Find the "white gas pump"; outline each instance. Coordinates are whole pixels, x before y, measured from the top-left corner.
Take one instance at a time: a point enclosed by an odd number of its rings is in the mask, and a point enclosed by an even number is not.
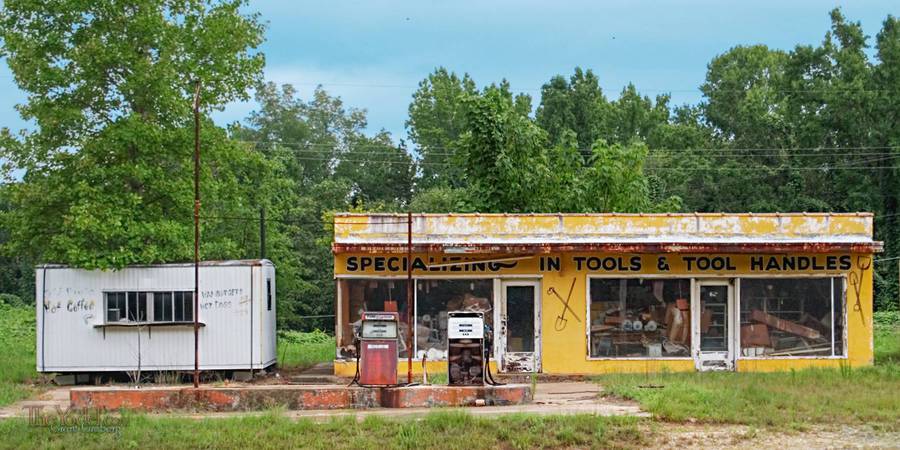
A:
[[[448,313],[448,385],[484,385],[485,363],[485,332],[483,312],[454,311]]]

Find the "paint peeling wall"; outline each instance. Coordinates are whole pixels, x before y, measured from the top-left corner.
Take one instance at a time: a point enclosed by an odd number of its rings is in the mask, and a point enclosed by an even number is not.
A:
[[[871,365],[873,361],[872,294],[872,254],[804,254],[782,255],[744,254],[649,254],[551,253],[496,266],[461,265],[456,272],[451,267],[419,268],[413,271],[416,279],[441,278],[465,278],[534,279],[540,281],[541,297],[541,364],[543,373],[576,374],[591,374],[619,372],[695,371],[694,360],[690,357],[666,359],[635,358],[597,359],[588,358],[587,330],[588,290],[589,276],[694,278],[699,280],[756,277],[842,277],[849,280],[850,273],[856,272],[861,281],[858,292],[848,283],[844,309],[847,338],[845,357],[825,357],[749,359],[738,357],[735,369],[739,371],[762,371],[809,367],[836,367],[842,364],[856,366]],[[388,277],[401,278],[405,276],[404,255],[338,254],[335,260],[336,277]],[[753,258],[773,258],[778,261],[785,257],[815,259],[817,266],[799,270],[774,270],[770,267],[754,265]],[[483,260],[483,255],[459,256],[455,255],[414,254],[413,258],[431,264],[439,264],[448,259]],[[726,268],[698,270],[696,263],[689,268],[684,258],[723,258]],[[379,271],[373,263],[360,270],[360,258],[397,258],[397,271],[391,271],[386,264]],[[564,298],[568,297],[571,286],[569,306],[576,314],[567,313],[568,324],[560,330],[555,323],[565,310],[562,301],[548,293],[552,288]],[[344,375],[353,373],[353,361],[336,362],[335,373]],[[446,363],[429,361],[429,373],[446,371]],[[588,260],[616,262],[605,266],[601,263],[589,265]],[[416,360],[413,367],[417,373],[421,371],[421,361]],[[637,258],[641,267],[635,271],[631,258]],[[666,270],[661,270],[660,258],[664,258],[668,265]],[[349,262],[356,258],[355,270],[348,270]],[[829,260],[836,262],[837,266],[826,267]],[[547,261],[559,260],[558,267]],[[840,261],[849,262],[849,266],[840,266]],[[399,367],[405,372],[405,361]],[[854,308],[858,301],[859,311]]]
[[[413,239],[417,245],[439,244],[443,245],[617,243],[872,243],[873,214],[867,213],[716,214],[540,214],[518,215],[496,214],[413,214]],[[406,215],[388,214],[340,214],[335,216],[335,244],[406,244],[408,227]]]
[[[127,268],[119,271],[90,271],[60,267],[36,268],[37,370],[43,372],[108,371],[136,370],[139,356],[142,370],[193,370],[194,359],[193,325],[125,327],[105,327],[104,291],[194,291],[194,270],[192,265],[171,265]],[[275,278],[273,264],[267,262],[260,264],[207,264],[200,268],[200,304],[199,321],[205,325],[199,330],[200,370],[214,370],[263,368],[275,362],[275,307],[270,312],[266,307],[265,277]]]
[[[413,273],[416,278],[466,278],[535,279],[541,283],[541,368],[546,373],[586,374],[616,372],[695,371],[695,363],[692,357],[665,359],[634,358],[601,359],[588,357],[587,294],[590,276],[692,278],[697,280],[754,277],[841,277],[849,281],[853,272],[858,282],[852,289],[847,282],[844,310],[846,325],[846,352],[844,357],[797,357],[736,360],[735,370],[765,371],[807,367],[836,367],[843,364],[868,365],[873,363],[872,300],[872,253],[880,251],[881,243],[873,240],[873,215],[868,213],[834,214],[537,214],[531,215],[481,214],[455,215],[429,214],[413,215]],[[335,217],[335,277],[404,277],[406,270],[407,216],[391,214],[340,214]],[[565,308],[561,301],[549,293],[551,289],[571,298],[568,306],[580,316],[569,316],[567,325],[558,330],[557,321]],[[803,258],[810,266],[784,266],[782,258]],[[352,373],[353,362],[338,362],[335,373]],[[720,260],[721,264],[698,268],[697,259]],[[429,371],[446,369],[445,363],[429,361]],[[420,372],[420,361],[413,368]]]

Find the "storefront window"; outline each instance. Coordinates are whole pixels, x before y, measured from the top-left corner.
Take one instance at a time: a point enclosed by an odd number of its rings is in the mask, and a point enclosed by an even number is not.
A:
[[[765,279],[750,278],[741,280],[740,318],[741,324],[740,335],[741,355],[745,357],[814,356],[843,356],[844,309],[843,278],[787,278]]]
[[[417,287],[416,308],[416,354],[419,359],[425,356],[429,360],[445,359],[447,354],[447,311],[476,311],[483,312],[486,323],[492,327],[493,283],[492,279],[466,279],[444,280],[420,279],[415,282]]]
[[[400,357],[407,357],[406,337],[408,328],[407,323],[407,281],[400,279],[341,279],[339,283],[341,298],[341,336],[338,356],[348,358],[355,357],[356,349],[353,345],[355,337],[359,330],[362,313],[370,311],[386,311],[399,313],[400,325],[399,333],[400,341],[399,345]]]
[[[691,348],[690,279],[660,279],[630,278],[626,279],[592,278],[589,283],[590,307],[590,323],[589,344],[591,357],[689,357]]]

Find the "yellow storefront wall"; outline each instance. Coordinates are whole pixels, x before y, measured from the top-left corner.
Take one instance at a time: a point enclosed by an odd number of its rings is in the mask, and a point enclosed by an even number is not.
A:
[[[872,294],[872,254],[720,254],[550,253],[531,256],[495,254],[463,255],[413,254],[413,277],[418,278],[532,278],[541,281],[541,366],[544,373],[573,374],[594,374],[619,372],[695,371],[694,360],[690,358],[659,359],[637,358],[592,359],[588,357],[587,330],[587,290],[589,276],[644,277],[670,277],[702,279],[756,277],[845,277],[846,356],[838,358],[824,357],[789,357],[757,359],[736,359],[736,371],[767,371],[805,368],[871,365],[873,361]],[[334,274],[338,277],[403,277],[406,272],[406,254],[336,254]],[[567,325],[558,331],[554,324],[564,309],[562,302],[547,291],[552,288],[566,298],[571,288],[569,307],[577,314],[567,313]],[[335,374],[351,377],[355,370],[355,362],[335,361]],[[428,361],[428,371],[433,374],[446,371],[446,361]],[[414,361],[414,372],[421,373],[421,361]],[[397,370],[405,375],[407,368],[404,361]],[[449,263],[461,263],[454,266],[445,266]]]

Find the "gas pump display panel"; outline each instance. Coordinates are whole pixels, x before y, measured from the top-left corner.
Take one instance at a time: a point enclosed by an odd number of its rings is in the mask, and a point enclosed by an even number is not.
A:
[[[397,330],[397,321],[368,320],[363,322],[361,334],[363,338],[382,339],[395,339],[398,337]]]

